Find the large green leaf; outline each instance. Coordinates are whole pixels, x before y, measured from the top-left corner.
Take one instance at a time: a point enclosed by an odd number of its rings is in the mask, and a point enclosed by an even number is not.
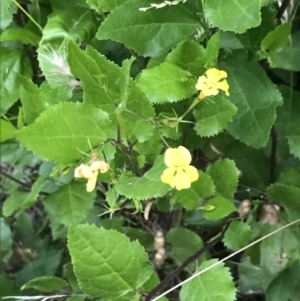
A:
[[[44,199],[43,203],[47,211],[51,218],[57,219],[62,223],[68,226],[71,222],[77,224],[83,221],[87,216],[90,210],[92,209],[95,197],[95,192],[90,193],[86,191],[86,183],[82,181],[83,182],[74,182],[70,184],[64,186],[57,191],[51,194]]]
[[[40,36],[29,30],[24,28],[14,28],[12,29],[8,29],[3,32],[0,36],[0,40],[1,42],[8,41],[19,41],[23,43],[24,44],[31,44],[35,46],[37,46],[40,39]]]
[[[133,298],[137,289],[148,280],[153,270],[149,269],[148,260],[148,255],[137,241],[131,243],[127,237],[123,234],[114,230],[106,230],[103,228],[98,228],[94,225],[71,225],[69,229],[68,241],[68,245],[77,278],[80,286],[83,291],[93,296],[104,298],[119,298],[125,295],[129,296],[128,299]]]
[[[243,33],[248,29],[259,25],[261,21],[260,10],[260,0],[233,0],[229,2],[224,1],[220,0],[206,0],[205,5],[205,10],[207,19],[211,23],[213,27],[218,27],[225,31],[233,31],[236,33]]]
[[[237,111],[237,109],[225,96],[221,96],[217,95],[213,99],[207,100],[202,100],[195,108],[193,112],[195,117],[196,121],[195,129],[198,135],[204,137],[209,137],[217,134],[224,130],[229,125]]]
[[[87,4],[93,9],[99,13],[106,13],[111,11],[117,7],[118,6],[126,2],[128,0],[86,0]]]
[[[278,201],[285,209],[291,221],[300,218],[300,201],[299,203],[300,195],[300,188],[299,188],[292,186],[288,186],[283,184],[275,183],[268,188],[267,193],[268,198],[273,201]]]
[[[203,247],[203,242],[201,238],[194,232],[188,229],[180,227],[173,228],[167,233],[166,238],[167,242],[172,244],[172,249],[171,254],[177,265],[182,264],[187,258],[191,256],[198,251]],[[195,269],[193,264],[188,267],[192,271]],[[201,257],[202,260],[197,262],[200,262],[204,259]]]
[[[1,61],[0,68],[0,79],[1,85],[0,92],[1,104],[1,108],[0,113],[4,113],[18,100],[20,91],[21,84],[17,79],[17,74],[19,73],[27,77],[31,78],[32,74],[31,64],[29,60],[23,51],[18,49],[13,49],[1,47],[0,50]]]
[[[7,262],[12,254],[13,241],[12,238],[12,232],[9,226],[6,222],[4,218],[1,217],[0,220],[0,228],[1,232],[0,241],[0,256],[1,262]]]
[[[192,35],[196,31],[199,26],[199,22],[193,11],[189,10],[186,5],[180,4],[166,7],[162,9],[151,9],[144,12],[139,11],[139,8],[149,6],[148,0],[136,0],[134,1],[128,1],[123,5],[116,8],[106,19],[101,25],[97,34],[97,39],[111,39],[123,43],[129,48],[144,56],[158,56],[166,52],[173,47],[180,41]],[[123,15],[126,10],[126,16]]]
[[[224,159],[215,162],[207,168],[206,173],[213,179],[216,189],[217,194],[221,195],[225,198],[232,198],[236,190],[238,182],[238,171],[234,161],[229,159]]]
[[[171,63],[165,62],[158,66],[153,68],[144,70],[138,80],[138,84],[147,96],[149,100],[153,103],[158,103],[160,104],[170,102],[170,103],[187,98],[191,96],[197,92],[195,87],[196,81],[189,72],[182,69]]]
[[[119,181],[115,186],[116,191],[121,194],[131,199],[145,200],[154,197],[160,197],[165,195],[171,188],[170,186],[162,182],[160,178],[166,166],[164,163],[162,156],[158,156],[155,161],[153,167],[141,177],[126,176],[122,176]],[[144,188],[147,187],[147,189]]]
[[[222,263],[217,266],[204,272],[201,276],[196,277],[182,286],[180,293],[180,300],[183,301],[209,300],[210,301],[232,301],[236,300],[236,289],[232,277],[228,268],[224,266],[224,263]],[[216,259],[212,259],[204,262],[200,265],[199,270],[203,270],[214,264],[219,260]]]
[[[97,20],[93,11],[82,6],[74,6],[67,9],[55,11],[55,12],[48,16],[48,21],[43,31],[42,43],[52,40],[66,40],[71,39],[80,42],[88,40],[93,37],[97,29]]]
[[[238,109],[237,112],[228,128],[229,133],[241,141],[255,148],[260,148],[266,145],[269,137],[271,127],[275,120],[276,117],[275,108],[282,103],[282,98],[279,92],[256,61],[239,62],[231,60],[224,67],[228,74],[228,81],[230,88],[230,99]]]
[[[199,177],[197,181],[192,183],[190,188],[187,190],[176,191],[176,192],[175,196],[177,200],[182,206],[188,210],[191,210],[197,207],[205,198],[210,197],[215,194],[215,187],[212,178],[207,174],[202,171],[198,171],[199,175]]]
[[[56,161],[63,164],[68,164],[81,157],[83,152],[87,152],[90,148],[89,143],[93,146],[105,141],[106,138],[105,127],[109,125],[108,114],[100,109],[88,104],[76,103],[64,103],[54,106],[45,111],[34,123],[16,132],[16,138],[23,145],[45,159]]]
[[[1,0],[0,3],[0,29],[1,31],[6,29],[11,23],[13,20],[13,15],[17,10],[17,6],[10,0]]]

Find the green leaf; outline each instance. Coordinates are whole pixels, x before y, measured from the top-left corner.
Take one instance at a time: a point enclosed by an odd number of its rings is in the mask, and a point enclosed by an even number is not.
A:
[[[266,291],[266,301],[275,301],[290,300],[294,288],[299,287],[299,283],[300,279],[299,272],[300,267],[299,266],[299,261],[297,261],[294,263],[289,267],[280,273],[279,276],[274,279],[268,287]]]
[[[157,157],[152,168],[141,177],[126,176],[122,176],[119,181],[115,186],[116,191],[130,199],[134,199],[143,200],[155,197],[161,197],[165,195],[172,188],[166,184],[161,181],[160,177],[166,167],[162,156],[157,156]],[[147,187],[147,189],[144,188]]]
[[[13,248],[12,232],[9,226],[6,222],[4,218],[0,217],[0,228],[1,232],[0,239],[0,256],[1,262],[7,262],[10,258],[12,254],[13,251],[12,246]]]
[[[223,218],[227,216],[231,213],[235,211],[236,211],[236,209],[234,205],[231,200],[226,199],[221,196],[216,196],[205,204],[208,207],[212,206],[211,207],[215,209],[213,210],[207,211],[203,211],[203,217],[208,220],[218,220]]]
[[[295,125],[296,129],[289,135],[287,136],[288,142],[288,143],[290,150],[291,154],[293,154],[296,158],[300,159],[300,147],[299,149],[300,141],[300,124],[299,119],[298,121]]]
[[[160,104],[170,102],[170,103],[178,101],[191,96],[197,92],[195,87],[196,81],[188,71],[185,71],[173,64],[166,62],[158,66],[153,68],[144,70],[139,78],[137,82],[140,87],[149,99],[151,103],[158,103]]]
[[[68,164],[83,156],[81,152],[86,152],[90,149],[89,142],[92,146],[97,145],[106,139],[105,127],[109,124],[108,114],[100,109],[88,104],[76,103],[64,103],[54,106],[42,113],[35,123],[24,128],[16,132],[16,139],[27,148],[42,157],[49,160],[53,160],[63,164]]]
[[[233,31],[236,33],[242,33],[250,28],[255,27],[259,25],[261,21],[260,10],[260,0],[251,0],[250,2],[247,0],[233,0],[229,2],[222,1],[218,0],[206,0],[205,5],[205,13],[206,17],[213,27],[218,27],[225,31]]]
[[[79,292],[80,290],[76,276],[74,272],[73,266],[71,262],[69,262],[63,266],[63,275],[68,281],[71,287],[73,292]]]
[[[77,278],[80,286],[84,292],[93,296],[104,298],[119,298],[125,295],[132,298],[135,294],[135,290],[148,280],[154,269],[149,270],[148,259],[148,255],[137,241],[131,243],[125,235],[113,230],[106,230],[103,228],[98,228],[94,225],[71,225],[69,229],[68,241],[68,245]]]
[[[21,287],[21,290],[24,290],[32,288],[42,292],[47,292],[62,291],[63,288],[67,285],[66,281],[60,278],[56,277],[40,277],[33,279]]]
[[[123,43],[129,48],[144,56],[158,56],[165,53],[179,42],[195,33],[199,26],[199,22],[193,11],[189,10],[186,5],[180,4],[166,7],[163,9],[150,9],[145,12],[139,11],[139,8],[150,6],[148,0],[136,0],[134,1],[128,1],[123,5],[118,7],[114,10],[110,14],[101,25],[96,36],[99,40],[109,39]],[[126,19],[124,16],[124,11],[126,11]]]
[[[237,139],[255,148],[260,148],[266,145],[269,137],[271,127],[275,120],[276,116],[275,111],[276,107],[282,103],[282,98],[279,92],[256,61],[241,62],[231,60],[224,67],[228,74],[228,78],[227,78],[230,88],[230,99],[234,104],[238,110],[231,123],[228,128],[229,133]]]
[[[281,51],[276,54],[276,66],[277,68],[281,68],[287,70],[296,71],[300,71],[300,60],[298,59],[300,55],[300,31],[299,31],[292,34],[290,39],[288,43]]]
[[[14,133],[16,130],[16,129],[10,122],[3,119],[0,119],[0,142],[4,142],[5,141],[14,138]]]
[[[0,274],[0,297],[15,296],[19,296],[20,294],[20,293],[19,289],[15,286],[14,281],[7,276],[7,275],[3,273],[4,274]]]
[[[223,240],[222,240],[225,245],[226,246],[230,249],[234,251],[236,251],[244,247],[251,241],[252,237],[252,231],[250,225],[247,224],[241,221],[235,221],[231,222],[228,228],[225,233]]]
[[[225,198],[232,198],[236,190],[238,182],[238,171],[234,161],[229,159],[224,159],[215,162],[207,168],[206,173],[213,179],[216,189],[217,193]]]
[[[208,301],[232,301],[236,300],[236,289],[232,277],[228,268],[224,266],[224,262],[215,267],[206,271],[200,276],[196,277],[187,283],[183,284],[182,288],[180,292],[180,300],[183,301],[210,300]],[[212,259],[204,262],[199,266],[199,271],[207,268],[214,264],[219,260],[216,259]]]
[[[300,163],[290,166],[290,167],[282,173],[280,175],[278,181],[281,184],[285,184],[283,185],[298,187],[300,182]]]
[[[33,205],[37,199],[38,196],[41,190],[42,186],[44,182],[44,177],[40,176],[35,182],[31,188],[31,191],[29,192],[22,191],[18,190],[14,191],[6,200],[3,206],[3,215],[7,217],[10,216],[16,211],[19,213]]]
[[[283,23],[278,26],[272,31],[262,40],[261,45],[261,49],[266,52],[274,52],[278,51],[284,47],[287,44],[291,29],[291,23]]]
[[[10,0],[3,0],[1,1],[0,2],[0,29],[1,31],[4,30],[12,23],[13,19],[13,15],[17,10],[17,6]]]
[[[216,32],[210,39],[205,50],[202,45],[200,45],[195,42],[190,40],[186,40],[179,43],[167,56],[166,61],[175,65],[179,67],[184,70],[189,71],[193,76],[198,77],[202,75],[207,68],[216,66],[217,61],[218,57],[220,34]]]
[[[276,183],[272,185],[267,189],[267,198],[273,201],[278,201],[285,209],[291,221],[300,218],[300,201],[299,203],[300,195],[300,188],[295,187],[293,186],[289,186],[277,183]]]
[[[0,36],[0,42],[11,41],[19,41],[23,43],[23,44],[27,44],[37,46],[39,42],[40,38],[40,36],[39,36],[33,32],[25,28],[12,28],[4,31]]]
[[[198,135],[202,137],[209,137],[217,134],[224,130],[229,125],[237,111],[237,109],[227,98],[223,96],[217,95],[211,100],[202,100],[195,108],[193,112],[195,117],[196,121],[195,129]]]
[[[22,106],[24,117],[24,121],[28,124],[29,124],[33,123],[42,112],[46,110],[47,107],[42,94],[38,87],[29,79],[28,78],[21,75],[18,75],[18,80],[21,82],[22,86],[20,92],[20,96],[23,107]]]
[[[171,254],[177,265],[181,265],[187,258],[191,256],[198,251],[203,247],[203,242],[201,238],[194,232],[188,229],[179,227],[175,227],[170,230],[166,235],[166,239],[168,243],[172,244],[172,249]],[[189,264],[188,268],[191,272],[195,268],[193,264]],[[204,258],[202,257],[198,259],[198,262],[201,262]]]
[[[215,191],[215,187],[213,181],[210,176],[205,173],[202,171],[198,171],[199,175],[199,177],[197,181],[192,183],[190,188],[186,190],[176,191],[175,195],[176,199],[176,201],[180,203],[182,206],[188,210],[191,210],[197,207],[200,203],[202,201],[206,198],[211,196],[214,195]]]
[[[121,5],[127,1],[128,0],[88,0],[86,1],[90,8],[95,10],[99,13],[105,13],[109,12],[113,10],[117,7]]]
[[[52,40],[67,40],[69,39],[80,42],[88,40],[93,37],[97,29],[97,21],[95,15],[93,11],[82,6],[74,6],[67,9],[61,10],[56,11],[49,15],[47,24],[44,28],[43,33],[42,43]]]
[[[1,86],[0,90],[1,108],[1,113],[4,113],[18,100],[20,91],[21,84],[17,79],[17,74],[19,73],[27,77],[32,78],[32,71],[30,62],[22,50],[6,48],[2,47],[0,50],[1,61],[0,70],[0,78]]]
[[[57,191],[51,194],[44,199],[43,203],[49,215],[58,220],[62,223],[68,226],[71,222],[77,224],[82,222],[87,216],[93,205],[95,197],[95,192],[86,192],[86,182],[75,182],[64,186]]]

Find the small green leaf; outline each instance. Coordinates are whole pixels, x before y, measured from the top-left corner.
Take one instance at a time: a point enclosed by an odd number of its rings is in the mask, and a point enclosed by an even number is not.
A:
[[[230,99],[237,108],[238,110],[228,128],[229,133],[237,139],[255,148],[260,148],[266,145],[269,138],[270,131],[276,117],[275,110],[278,105],[282,104],[282,98],[279,92],[267,76],[264,70],[260,67],[256,61],[252,61],[240,62],[236,60],[230,60],[224,67],[228,74],[227,80],[229,84]]]
[[[248,29],[259,25],[261,21],[260,10],[260,0],[253,0],[249,2],[248,0],[233,0],[229,2],[222,1],[218,0],[207,0],[205,3],[205,13],[206,17],[213,27],[218,27],[224,31],[233,31],[236,33],[243,33]]]
[[[68,281],[71,287],[73,292],[79,292],[80,290],[76,276],[74,272],[73,266],[71,262],[69,262],[63,266],[63,275]]]
[[[32,288],[42,292],[49,292],[60,291],[67,285],[66,281],[60,278],[56,277],[39,277],[34,279],[33,279],[21,287],[21,290],[24,290]]]
[[[127,1],[125,0],[86,0],[87,4],[89,5],[91,9],[93,9],[99,13],[105,13],[109,12],[113,10],[117,7],[121,5]]]
[[[13,14],[15,14],[17,10],[17,6],[10,0],[4,0],[0,1],[0,30],[2,31],[4,30],[12,23],[13,19]]]
[[[0,36],[0,40],[1,42],[8,41],[19,41],[23,43],[24,44],[30,44],[36,46],[38,45],[40,38],[40,36],[39,36],[33,32],[25,28],[12,28],[5,30]]]
[[[137,82],[140,87],[149,99],[151,103],[158,103],[160,104],[170,102],[170,103],[178,101],[191,96],[197,92],[195,87],[196,81],[188,71],[185,71],[177,66],[167,62],[165,62],[158,66],[153,68],[144,70],[139,78]]]
[[[211,100],[202,100],[195,108],[193,112],[195,117],[196,121],[195,129],[198,135],[202,137],[209,137],[217,134],[224,130],[229,125],[237,111],[237,109],[225,96],[221,96],[217,95]]]
[[[236,211],[236,209],[234,205],[231,200],[226,199],[221,196],[217,196],[207,202],[207,205],[210,205],[215,207],[215,209],[211,211],[203,211],[203,217],[207,219],[208,220],[218,220],[223,218],[227,216],[231,213],[235,211]]]
[[[37,198],[44,182],[44,177],[40,176],[35,182],[32,187],[30,192],[28,192],[17,190],[12,193],[6,200],[3,206],[3,215],[7,217],[10,216],[16,211],[19,213],[33,205]]]
[[[261,48],[263,51],[270,52],[274,52],[278,51],[284,47],[287,44],[289,36],[291,29],[291,23],[283,23],[278,26],[272,31],[262,40],[261,44]]]
[[[172,249],[171,254],[177,265],[181,265],[185,260],[203,247],[203,242],[201,238],[194,232],[188,229],[179,227],[172,228],[167,234],[166,237],[167,242],[172,244]],[[190,271],[193,271],[196,267],[192,264],[188,266]],[[198,262],[201,262],[204,258],[202,257],[198,259]]]
[[[18,296],[20,295],[20,291],[19,290],[15,285],[14,281],[8,277],[5,273],[1,273],[0,276],[0,297],[14,296]]]
[[[137,241],[131,243],[125,235],[113,230],[106,230],[103,228],[98,228],[94,225],[71,225],[69,229],[68,241],[68,245],[77,278],[80,286],[84,292],[93,296],[104,298],[119,298],[126,295],[129,299],[133,297],[137,288],[148,280],[154,269],[149,270],[148,259],[148,255]]]
[[[241,221],[234,221],[230,223],[230,224],[224,235],[223,242],[228,248],[234,251],[236,251],[244,247],[251,241],[252,237],[252,231],[250,225],[247,224]]]
[[[166,167],[163,160],[163,156],[158,156],[155,161],[153,167],[141,177],[122,176],[119,181],[115,186],[116,191],[122,195],[126,196],[127,198],[134,199],[143,200],[148,199],[154,197],[161,197],[165,195],[172,188],[166,184],[161,181],[160,177]],[[147,187],[147,189],[144,188]]]
[[[71,222],[77,224],[83,221],[87,216],[93,205],[95,197],[95,192],[86,192],[86,183],[77,181],[64,186],[57,191],[51,194],[44,199],[43,203],[49,215],[58,220],[62,223],[68,226]]]
[[[144,56],[158,56],[165,53],[179,42],[195,33],[199,26],[199,22],[193,11],[188,9],[187,5],[179,4],[165,7],[162,9],[150,9],[145,12],[139,11],[139,8],[150,6],[148,0],[136,0],[134,1],[129,1],[113,10],[101,25],[96,36],[99,40],[109,39],[123,43],[129,48]],[[126,17],[124,17],[124,11],[126,11]],[[136,39],[137,35],[140,38]]]
[[[179,202],[182,206],[188,210],[191,210],[197,207],[201,201],[202,201],[206,198],[211,196],[214,195],[215,191],[215,187],[212,178],[208,175],[206,174],[202,171],[198,171],[199,175],[199,177],[197,181],[191,184],[191,188],[179,191],[176,191],[175,197],[176,197],[177,202]]]
[[[299,203],[300,195],[300,188],[292,186],[283,185],[283,184],[276,183],[272,185],[267,189],[267,198],[273,201],[278,201],[285,209],[288,215],[290,220],[295,220],[299,218],[300,218],[300,201]]]
[[[298,121],[295,125],[296,129],[290,134],[287,136],[288,142],[288,143],[290,150],[291,154],[293,154],[296,158],[300,159],[300,147],[299,149],[300,141],[300,124],[299,120]]]
[[[22,50],[1,47],[0,50],[1,61],[0,68],[0,78],[1,86],[0,90],[1,108],[1,113],[4,113],[18,100],[21,86],[20,82],[17,79],[17,74],[19,73],[29,78],[33,77],[32,76],[32,72],[30,60],[28,58]]]
[[[207,59],[206,65],[206,69],[207,68],[215,67],[218,61],[219,50],[220,46],[220,32],[216,32],[215,34],[211,36],[211,37],[207,43],[207,46],[205,50]]]
[[[18,80],[21,82],[22,86],[20,92],[20,96],[23,106],[22,108],[24,116],[24,121],[28,124],[33,123],[42,112],[46,110],[47,107],[42,94],[37,86],[29,79],[28,78],[21,75],[18,75]]]
[[[34,124],[28,126],[16,132],[16,139],[27,148],[42,157],[49,160],[53,160],[63,164],[68,164],[81,157],[83,152],[87,152],[90,148],[89,141],[92,146],[97,145],[106,139],[105,127],[109,124],[108,114],[100,109],[88,104],[78,103],[61,103],[50,108],[40,115]]]
[[[207,168],[206,172],[213,180],[216,187],[216,192],[225,198],[232,198],[236,190],[238,182],[238,171],[234,161],[229,159],[224,159],[215,162]]]
[[[2,262],[7,262],[12,254],[13,241],[12,238],[12,232],[8,224],[6,223],[4,218],[0,217],[0,229],[1,233],[0,238],[0,258]]]
[[[0,142],[4,142],[5,141],[14,138],[14,133],[16,130],[16,128],[9,122],[3,119],[0,119]]]
[[[224,266],[224,263],[222,263],[208,270],[201,275],[184,284],[180,292],[180,300],[183,301],[209,300],[212,301],[232,301],[236,300],[236,289],[232,277],[228,268]],[[203,270],[209,267],[214,264],[219,260],[216,259],[212,259],[204,262],[199,266],[199,271]]]

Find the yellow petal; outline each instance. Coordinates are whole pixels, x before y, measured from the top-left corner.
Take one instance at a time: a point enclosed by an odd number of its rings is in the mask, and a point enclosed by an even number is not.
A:
[[[176,174],[174,180],[175,188],[178,190],[187,189],[191,187],[191,182],[189,177],[187,173],[184,172],[182,168],[177,168]]]
[[[183,166],[188,165],[191,163],[192,159],[191,154],[188,149],[182,146],[179,146],[177,149],[176,166],[179,167]]]
[[[229,95],[229,91],[228,93],[229,86],[227,81],[225,80],[222,81],[217,83],[217,88],[222,90],[226,92],[225,93],[228,97]]]
[[[183,167],[184,170],[188,176],[190,180],[190,182],[194,182],[198,180],[199,176],[198,170],[193,166],[189,166],[191,165]]]
[[[166,168],[161,176],[161,181],[164,183],[169,184],[173,189],[174,185],[174,177],[176,169],[177,168],[167,168],[167,170]]]
[[[202,91],[203,95],[208,96],[214,96],[218,94],[219,92],[220,91],[216,88],[214,87],[210,87],[206,89],[203,89]]]
[[[222,79],[227,77],[227,73],[225,71],[216,69],[217,68],[211,68],[206,71],[207,77],[209,80],[213,80],[213,81],[217,82]]]
[[[98,173],[98,171],[95,171],[92,176],[92,177],[88,179],[87,186],[86,185],[87,191],[87,192],[91,192],[95,189]]]
[[[78,178],[89,178],[93,176],[93,172],[91,168],[89,166],[82,164],[80,166],[76,168],[74,172],[74,176]]]
[[[165,153],[164,160],[165,163],[167,167],[175,167],[176,157],[177,152],[175,148],[168,148]]]
[[[198,90],[202,90],[207,81],[207,78],[204,76],[200,76],[198,79],[196,86],[197,91]]]

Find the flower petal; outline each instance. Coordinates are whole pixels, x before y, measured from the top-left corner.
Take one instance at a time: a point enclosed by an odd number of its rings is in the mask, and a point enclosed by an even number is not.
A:
[[[188,149],[182,146],[179,146],[177,149],[176,166],[179,167],[185,166],[190,164],[192,160],[191,154]]]
[[[187,189],[191,187],[191,182],[189,177],[187,173],[184,172],[182,168],[177,168],[176,175],[175,174],[174,180],[175,188],[178,190]]]
[[[205,85],[207,81],[207,78],[204,76],[200,76],[198,79],[196,86],[195,86],[197,90],[202,90]]]
[[[210,68],[212,69],[208,69],[206,72],[207,78],[210,80],[214,80],[212,81],[217,82],[222,79],[227,77],[227,73],[225,71],[216,69],[217,68]]]
[[[198,180],[199,176],[198,170],[193,166],[189,166],[191,165],[183,167],[184,170],[188,176],[190,180],[190,182],[194,182]]]
[[[161,181],[164,183],[169,184],[173,189],[175,185],[174,182],[174,177],[176,169],[177,168],[167,168],[167,170],[166,168],[161,176]]]
[[[164,160],[165,163],[167,167],[175,167],[176,158],[176,154],[177,154],[176,148],[168,148],[165,153]]]
[[[227,81],[225,80],[222,81],[217,83],[217,88],[222,90],[226,92],[225,93],[228,97],[229,95],[229,91],[228,93],[229,86]]]
[[[74,172],[74,176],[80,178],[89,178],[93,176],[93,171],[90,166],[89,166],[82,164],[80,166],[76,168]]]
[[[87,192],[92,192],[95,188],[97,180],[98,172],[99,171],[95,171],[92,176],[92,177],[89,178],[87,184],[86,189],[87,187]]]

